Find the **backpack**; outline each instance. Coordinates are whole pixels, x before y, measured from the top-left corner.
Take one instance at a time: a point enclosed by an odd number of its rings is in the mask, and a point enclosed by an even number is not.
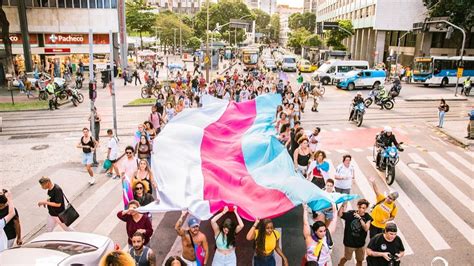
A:
[[[445,111],[446,113],[449,112],[449,105],[446,104],[445,107]]]

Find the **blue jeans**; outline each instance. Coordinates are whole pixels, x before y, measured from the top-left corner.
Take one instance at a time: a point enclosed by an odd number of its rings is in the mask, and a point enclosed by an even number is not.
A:
[[[443,127],[444,122],[445,112],[443,111],[439,111],[439,125],[437,126],[442,127]]]
[[[276,266],[276,263],[275,258],[273,252],[271,255],[265,256],[254,256],[254,266]]]

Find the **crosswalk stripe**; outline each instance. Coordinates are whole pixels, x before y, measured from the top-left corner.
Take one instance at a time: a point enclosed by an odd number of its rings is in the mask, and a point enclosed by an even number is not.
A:
[[[397,131],[402,134],[407,135],[408,135],[408,132],[405,130],[401,128],[396,128],[393,130]]]
[[[440,174],[435,170],[431,168],[424,170],[436,181],[441,185],[446,188],[447,191],[463,205],[467,208],[472,212],[474,211],[474,202],[466,195],[461,191],[450,181]],[[427,164],[425,160],[415,153],[410,153],[408,156],[418,163]]]
[[[347,131],[354,131],[355,129],[351,127],[348,127],[344,129]]]
[[[460,163],[465,166],[472,171],[474,171],[473,167],[473,162],[469,162],[462,157],[456,153],[451,151],[447,151],[448,155],[450,156]]]
[[[356,148],[351,149],[355,152],[363,152],[363,150],[364,149]]]
[[[372,187],[369,183],[368,180],[361,170],[359,166],[356,161],[357,160],[352,160],[351,163],[354,166],[355,176],[356,183],[359,188],[363,194],[365,199],[370,200],[371,199],[375,200],[376,198],[375,192],[374,192]],[[413,255],[414,253],[411,247],[406,239],[402,233],[401,229],[399,229],[397,234],[401,238],[405,248],[405,255]]]
[[[118,223],[121,222],[117,217],[117,215],[118,211],[123,210],[123,203],[121,200],[120,203],[115,206],[112,210],[98,226],[94,229],[93,233],[94,233],[106,236],[110,235],[110,234]]]
[[[397,200],[403,208],[410,218],[420,231],[433,248],[435,250],[451,249],[450,247],[443,238],[418,208],[408,196],[401,188],[396,180],[391,186],[393,189],[399,193],[399,197]],[[371,163],[372,161],[372,157],[366,157]]]
[[[474,158],[474,152],[468,151],[465,153],[472,158]]]
[[[339,128],[333,128],[330,130],[336,132],[341,131]]]
[[[453,174],[472,188],[474,188],[474,183],[473,179],[468,176],[461,171],[447,160],[435,152],[429,152],[430,155],[438,162],[445,166],[444,168],[451,172]]]
[[[442,200],[410,169],[401,159],[397,165],[397,166],[407,178],[420,192],[431,204],[446,220],[466,238],[472,246],[474,243],[474,238],[471,236],[474,235],[474,230],[462,219]]]
[[[349,152],[347,150],[341,149],[335,149],[336,152],[343,154],[347,154]]]

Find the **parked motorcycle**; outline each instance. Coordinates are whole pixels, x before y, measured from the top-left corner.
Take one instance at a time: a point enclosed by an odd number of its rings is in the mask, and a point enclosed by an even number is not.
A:
[[[80,74],[76,76],[75,83],[77,89],[81,89],[83,85],[84,77]]]
[[[71,102],[72,102],[74,106],[76,106],[84,101],[84,97],[82,93],[81,93],[74,87],[69,87],[68,89],[67,87],[65,91],[68,96],[69,97],[71,98]]]
[[[469,86],[463,85],[462,93],[466,96],[469,96],[470,94],[470,93],[472,86]]]
[[[363,117],[365,113],[365,106],[363,103],[359,103],[353,107],[353,113],[351,119],[351,121],[353,121],[356,123],[357,127],[360,127],[363,121]],[[352,113],[352,108],[351,111]]]
[[[394,103],[393,99],[385,89],[381,86],[380,85],[379,89],[374,89],[369,93],[368,97],[364,101],[365,107],[368,108],[371,104],[375,102],[375,104],[380,106],[385,109],[390,110],[394,107]]]
[[[388,185],[392,185],[395,180],[395,167],[396,165],[399,161],[399,152],[403,151],[403,149],[398,150],[396,146],[389,146],[380,151],[381,153],[381,157],[379,163],[379,165],[377,165],[377,168],[384,171],[385,172],[385,176],[386,182]],[[376,161],[377,151],[378,153],[377,144],[375,144],[374,147],[374,151],[373,153],[374,157],[374,161]],[[403,141],[398,144],[403,144]]]

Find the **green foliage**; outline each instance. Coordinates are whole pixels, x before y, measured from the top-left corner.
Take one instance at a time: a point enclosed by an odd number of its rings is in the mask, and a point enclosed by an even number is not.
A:
[[[321,42],[319,35],[315,34],[310,34],[312,35],[307,36],[304,40],[302,44],[303,46],[310,47],[317,47],[321,45],[322,44],[322,40]]]
[[[151,32],[154,24],[155,18],[155,14],[146,11],[151,9],[146,5],[146,0],[128,0],[126,3],[126,21],[128,30],[140,33],[147,32]]]
[[[174,45],[175,35],[176,37],[176,44],[179,45],[180,29],[182,34],[182,39],[186,44],[186,41],[193,36],[193,30],[187,25],[180,20],[176,14],[170,13],[160,13],[156,19],[155,26],[161,34],[161,43],[165,45]]]
[[[336,50],[346,50],[347,48],[342,44],[342,40],[352,35],[347,32],[353,32],[353,26],[351,21],[349,20],[338,20],[339,27],[340,27],[346,30],[346,31],[337,28],[329,31],[326,35],[326,45],[332,47]]]
[[[293,13],[293,14],[289,16],[288,20],[289,28],[293,30],[294,30],[298,29],[302,27],[310,31],[310,32],[314,32],[315,31],[316,21],[316,15],[310,12],[306,12],[302,14],[300,13]]]
[[[423,0],[424,4],[429,11],[429,17],[449,17],[450,22],[463,28],[469,35],[472,27],[474,27],[474,15],[473,4],[472,0]]]
[[[292,31],[289,35],[288,41],[287,44],[290,47],[294,48],[297,53],[300,51],[303,44],[307,37],[312,34],[306,29],[304,28],[299,28],[299,29]]]
[[[252,9],[253,17],[255,19],[256,23],[256,32],[265,33],[267,33],[269,28],[268,28],[271,18],[269,14],[260,9]]]
[[[195,50],[199,49],[201,45],[201,40],[198,38],[194,36],[190,38],[187,41],[187,47],[192,49]]]
[[[271,16],[270,23],[270,40],[274,42],[279,42],[280,23],[280,21],[279,14],[275,14]]]

